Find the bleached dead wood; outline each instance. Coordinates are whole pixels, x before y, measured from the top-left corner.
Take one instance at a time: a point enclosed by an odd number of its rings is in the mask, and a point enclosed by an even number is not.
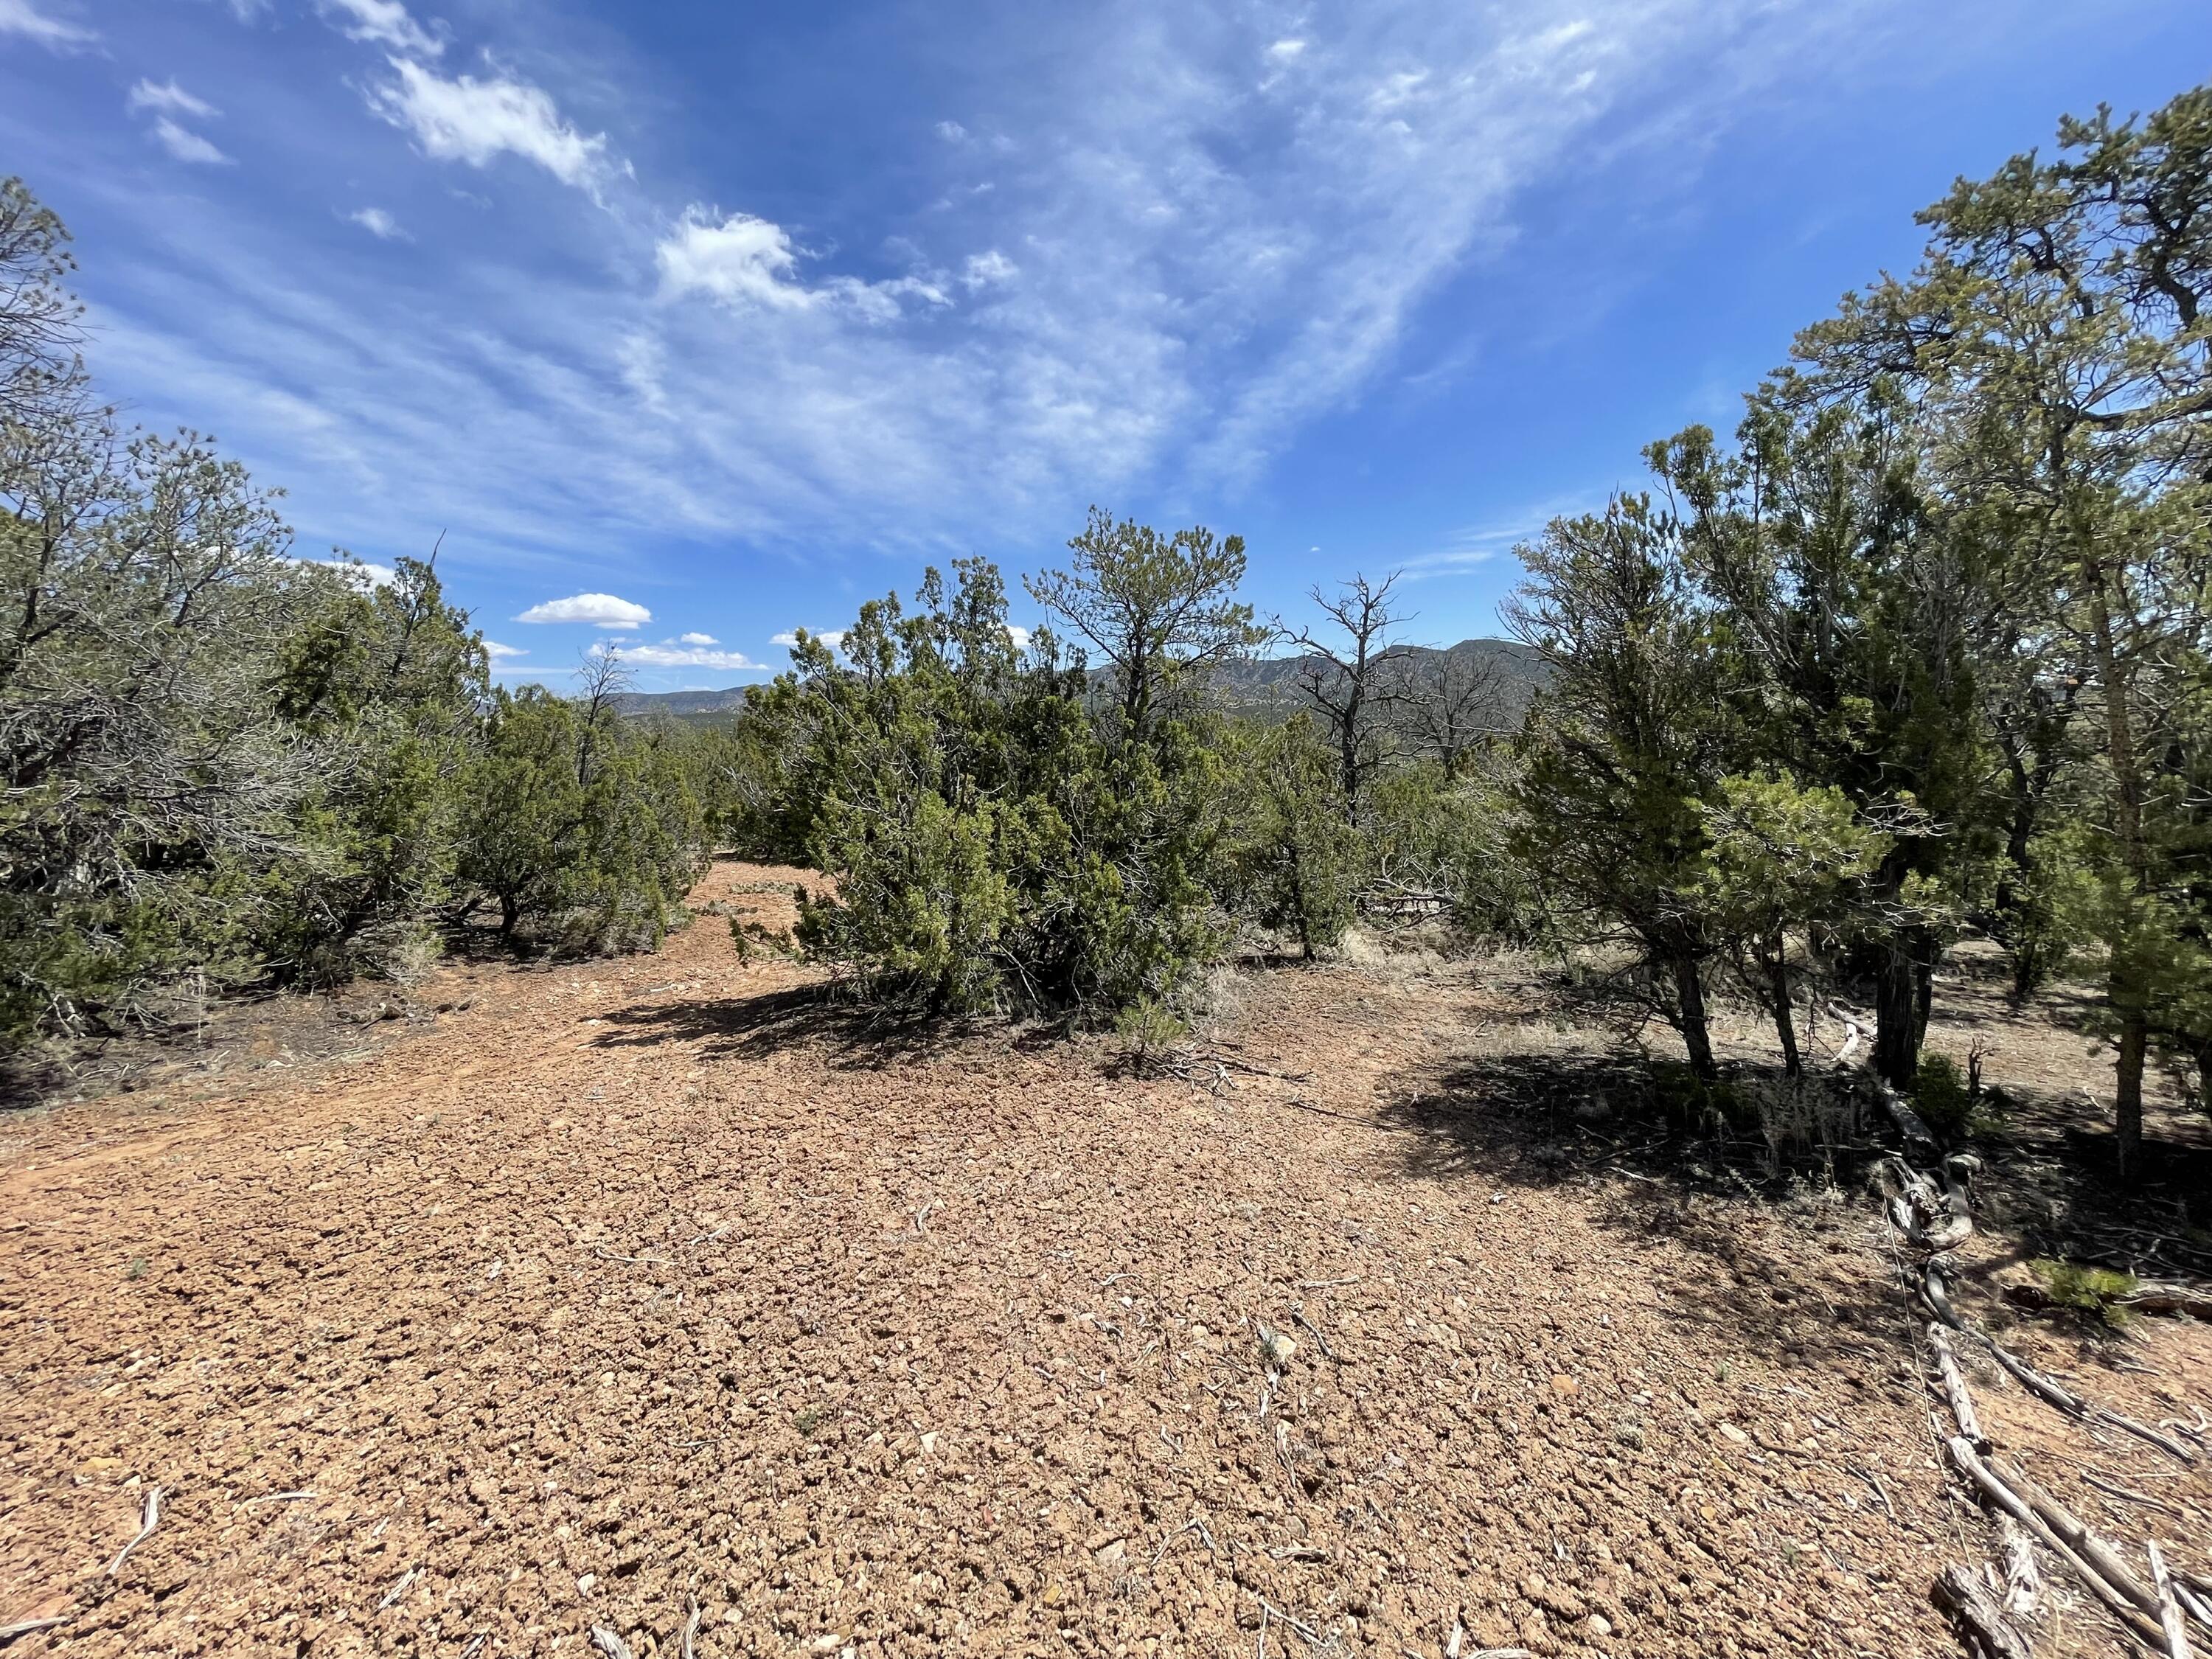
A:
[[[2021,1617],[2033,1616],[2042,1588],[2034,1558],[2032,1538],[2012,1514],[2001,1512],[1997,1521],[2007,1589],[2006,1607],[2010,1613]]]
[[[2112,1306],[2154,1315],[2185,1316],[2212,1322],[2212,1292],[2189,1285],[2160,1282],[2142,1282],[2131,1291],[2110,1298]],[[2043,1285],[2032,1282],[2020,1282],[2005,1286],[2004,1296],[2014,1305],[2031,1311],[2045,1311],[2061,1305]]]
[[[2154,1591],[2159,1602],[2159,1611],[2168,1659],[2190,1659],[2191,1650],[2181,1610],[2177,1603],[2166,1564],[2156,1540],[2146,1540],[2146,1550],[2152,1571]]]
[[[1931,1320],[1927,1326],[1927,1333],[1937,1370],[1959,1430],[1979,1449],[1989,1443],[1979,1425],[1965,1376],[1961,1371],[1942,1323]]]
[[[2133,1291],[2114,1299],[2116,1305],[2148,1313],[2187,1316],[2212,1322],[2212,1291],[2189,1285],[2156,1282],[2142,1282]]]
[[[2053,1530],[2023,1497],[1979,1458],[1962,1435],[1948,1437],[1946,1444],[1954,1467],[1995,1505],[2011,1515],[2079,1578],[2136,1637],[2149,1644],[2163,1639],[2161,1629],[2125,1590],[2108,1581]]]
[[[2027,1502],[2036,1515],[2077,1554],[2145,1613],[2155,1613],[2157,1600],[2149,1587],[2142,1583],[2115,1547],[2104,1540],[2015,1465],[2001,1468],[1999,1473],[2007,1484]]]
[[[120,1551],[107,1570],[107,1576],[112,1577],[118,1575],[129,1555],[151,1535],[158,1524],[161,1492],[158,1486],[148,1491],[141,1529]]]
[[[26,1635],[56,1627],[67,1622],[67,1614],[22,1620],[0,1628],[0,1645]]]
[[[2032,1650],[1986,1592],[1976,1573],[1956,1563],[1947,1565],[1939,1576],[1932,1594],[1937,1607],[1955,1622],[1983,1659],[2033,1659]]]
[[[590,1632],[592,1642],[605,1659],[635,1659],[632,1652],[623,1639],[613,1631],[603,1626],[593,1626]]]
[[[2212,1634],[2212,1601],[2198,1594],[2187,1584],[2177,1578],[2173,1585],[2176,1599],[2208,1634]]]
[[[2178,1440],[2130,1417],[2084,1400],[2011,1352],[1960,1314],[1950,1302],[1943,1286],[1940,1268],[1932,1261],[1924,1268],[1921,1290],[1930,1308],[1947,1326],[1977,1340],[2004,1370],[2029,1391],[2065,1414],[2081,1420],[2106,1424],[2138,1437],[2185,1464],[2195,1464],[2196,1455]]]

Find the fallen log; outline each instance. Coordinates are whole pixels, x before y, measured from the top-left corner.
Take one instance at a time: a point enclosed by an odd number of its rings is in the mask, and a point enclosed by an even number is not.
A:
[[[2133,1291],[2108,1298],[2111,1306],[2154,1315],[2189,1316],[2212,1322],[2212,1290],[2168,1282],[2140,1282]],[[2043,1285],[2030,1280],[2007,1285],[2002,1291],[2008,1301],[2028,1312],[2046,1312],[2070,1304],[2061,1304]]]
[[[1960,1431],[1978,1449],[1985,1449],[1989,1443],[1978,1423],[1968,1388],[1942,1324],[1930,1320],[1926,1329],[1937,1370]]]
[[[2006,1511],[1998,1516],[1998,1528],[2008,1589],[2005,1605],[2009,1612],[2022,1617],[2032,1617],[2041,1590],[2040,1580],[2034,1558],[2032,1538],[2014,1517]]]
[[[2065,1414],[2083,1421],[2103,1423],[2132,1434],[2156,1446],[2185,1464],[2195,1465],[2196,1455],[2178,1440],[2134,1419],[2081,1399],[2010,1352],[1961,1316],[1952,1305],[1942,1285],[1940,1269],[1931,1261],[1924,1270],[1922,1285],[1923,1297],[1943,1324],[1978,1341],[2003,1369],[2030,1391]]]
[[[1948,1437],[1946,1445],[1954,1467],[1995,1505],[2009,1515],[2067,1565],[2136,1638],[2148,1644],[2163,1644],[2164,1631],[2128,1593],[2107,1580],[2060,1536],[2024,1498],[1980,1459],[1963,1436]]]
[[[2033,1659],[2032,1649],[1985,1591],[1978,1575],[1956,1563],[1946,1565],[1932,1589],[1932,1600],[1957,1626],[1970,1647],[1984,1659]]]
[[[2166,1566],[2155,1540],[2147,1540],[2145,1546],[2153,1572],[2154,1589],[2159,1601],[2159,1611],[2168,1659],[2191,1659],[2191,1650],[2180,1608],[2176,1601]]]

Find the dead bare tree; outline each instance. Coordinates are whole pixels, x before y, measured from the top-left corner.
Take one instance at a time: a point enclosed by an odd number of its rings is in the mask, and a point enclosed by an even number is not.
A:
[[[599,740],[614,714],[617,699],[631,689],[635,677],[621,659],[619,647],[594,647],[585,651],[578,673],[578,690],[574,700],[578,711],[577,782],[580,788],[590,787]]]
[[[1389,696],[1400,725],[1414,746],[1437,759],[1454,780],[1462,775],[1469,757],[1486,742],[1507,730],[1510,701],[1504,672],[1496,659],[1471,651],[1455,649],[1402,658]]]
[[[1390,595],[1402,572],[1395,572],[1377,584],[1358,574],[1332,598],[1316,586],[1309,597],[1343,639],[1340,643],[1318,637],[1312,627],[1291,629],[1277,619],[1280,634],[1305,654],[1297,689],[1321,719],[1337,759],[1338,780],[1348,817],[1356,823],[1367,781],[1383,762],[1382,722],[1401,663],[1410,654],[1410,647],[1391,642],[1392,631],[1412,619],[1413,613],[1394,610]]]

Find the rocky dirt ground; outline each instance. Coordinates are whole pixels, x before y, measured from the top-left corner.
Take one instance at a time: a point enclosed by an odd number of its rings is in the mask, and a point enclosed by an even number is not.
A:
[[[222,1069],[173,1073],[132,1093],[0,1121],[0,1626],[58,1618],[13,1640],[16,1654],[586,1654],[595,1626],[649,1654],[696,1655],[1077,1654],[1331,1655],[1952,1656],[1960,1647],[1926,1598],[1938,1565],[1989,1555],[1986,1523],[1941,1477],[1910,1320],[1870,1205],[1846,1176],[1753,1197],[1735,1174],[1648,1162],[1641,1133],[1607,1117],[1604,1044],[1561,1024],[1533,981],[1486,967],[1396,957],[1235,976],[1205,1064],[1180,1077],[1132,1075],[1109,1043],[1000,1030],[902,1035],[825,1012],[803,968],[740,959],[712,916],[648,959],[441,969],[417,1011],[307,1054],[278,1030],[242,1037]],[[2195,1468],[2065,1423],[1987,1374],[1977,1384],[1994,1434],[2119,1541],[2155,1535],[2190,1568],[2212,1572],[2212,1443]],[[2042,1320],[2012,1339],[2091,1392],[2146,1419],[2208,1420],[2212,1327],[2146,1319],[2117,1340]],[[2070,1032],[2028,1021],[1988,1063],[2099,1074]],[[790,874],[721,865],[700,897],[775,923]],[[2111,1628],[2054,1577],[2044,1651],[2111,1651]],[[2020,1252],[1990,1235],[1975,1261],[1992,1287]]]

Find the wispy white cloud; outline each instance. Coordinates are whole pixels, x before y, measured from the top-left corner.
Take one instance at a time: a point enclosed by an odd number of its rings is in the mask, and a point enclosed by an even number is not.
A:
[[[349,39],[371,43],[403,53],[425,57],[438,57],[445,48],[443,41],[417,23],[400,0],[319,0],[320,8]]]
[[[347,216],[349,221],[362,227],[380,240],[411,240],[406,232],[388,212],[380,208],[371,206],[357,210]]]
[[[798,258],[788,234],[768,220],[740,213],[729,214],[718,222],[705,210],[694,206],[654,250],[665,287],[674,295],[698,291],[726,303],[748,302],[787,309],[808,307],[817,297],[795,280]]]
[[[688,646],[701,647],[710,647],[718,645],[720,641],[713,636],[701,632],[686,632],[678,636],[677,640],[667,643],[678,643]]]
[[[846,629],[808,629],[811,636],[820,641],[833,651],[840,650],[846,635]],[[793,629],[778,633],[771,637],[770,644],[787,647],[795,647],[799,641],[799,630]]]
[[[211,142],[184,127],[167,115],[157,117],[150,130],[153,137],[175,160],[190,164],[228,165],[232,160]]]
[[[1469,573],[1510,554],[1518,544],[1537,538],[1554,519],[1601,510],[1602,495],[1577,495],[1532,502],[1493,522],[1465,526],[1449,532],[1441,545],[1404,560],[1401,566],[1407,580],[1421,580]]]
[[[506,659],[522,657],[530,654],[526,648],[514,647],[486,638],[483,642],[487,655],[496,664]]]
[[[588,592],[538,604],[513,619],[524,623],[586,623],[606,629],[631,630],[651,619],[651,611],[645,606],[607,593]]]
[[[983,533],[1009,541],[1053,526],[1083,499],[1233,499],[1316,414],[1352,403],[1397,365],[1422,307],[1443,285],[1510,243],[1518,201],[1602,156],[1682,175],[1677,136],[1721,132],[1753,93],[1888,0],[1796,11],[1758,0],[1534,0],[1514,9],[1427,6],[1244,15],[1139,0],[1119,23],[1055,12],[1058,70],[994,92],[989,137],[927,146],[914,216],[885,215],[916,245],[889,256],[880,240],[834,241],[799,213],[680,210],[692,186],[668,171],[629,187],[610,139],[568,112],[611,107],[592,70],[562,64],[550,21],[529,64],[450,77],[402,53],[374,55],[370,103],[432,158],[482,168],[512,155],[612,205],[533,204],[528,253],[508,253],[498,210],[471,220],[445,267],[402,286],[382,261],[303,263],[281,228],[229,219],[171,227],[136,306],[105,316],[101,362],[128,363],[131,396],[221,430],[333,533],[410,538],[449,525],[484,557],[573,572],[635,531],[699,544],[948,548]],[[1254,68],[1294,37],[1296,68],[1255,88]],[[617,580],[549,574],[546,592]],[[1680,125],[1653,138],[1652,110]]]
[[[764,666],[734,651],[664,645],[611,644],[599,648],[622,662],[654,668],[699,667],[724,672],[762,671]]]
[[[605,134],[586,135],[562,118],[550,94],[526,82],[496,76],[483,80],[465,74],[448,78],[407,58],[387,59],[395,78],[373,85],[367,94],[371,109],[392,125],[410,133],[428,155],[483,168],[509,154],[540,166],[563,183],[597,195],[610,179],[629,169],[611,159]]]
[[[152,111],[204,119],[219,117],[221,111],[183,88],[173,78],[161,83],[142,78],[131,87],[126,99],[126,108],[132,112]]]
[[[33,40],[52,50],[64,51],[85,45],[97,39],[96,32],[41,10],[28,0],[0,0],[0,35],[16,35]]]
[[[397,580],[397,571],[391,566],[349,557],[325,559],[307,559],[304,562],[333,569],[365,592],[392,585]]]
[[[945,119],[938,121],[934,130],[939,137],[949,143],[959,143],[964,142],[968,137],[968,131],[963,125],[954,120]]]

